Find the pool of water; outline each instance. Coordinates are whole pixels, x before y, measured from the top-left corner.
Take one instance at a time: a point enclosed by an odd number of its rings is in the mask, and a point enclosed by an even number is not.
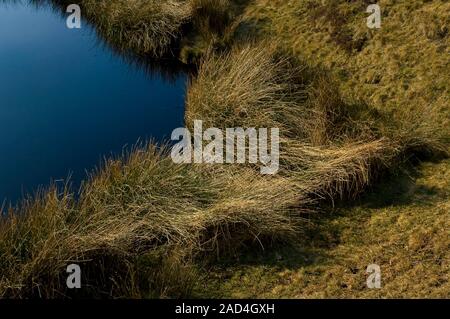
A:
[[[24,194],[32,193],[41,185],[47,185],[52,181],[64,179],[70,175],[75,186],[86,176],[86,172],[97,166],[104,157],[121,153],[126,145],[133,145],[139,140],[153,139],[159,142],[169,137],[174,128],[183,126],[185,75],[178,75],[172,80],[157,74],[149,74],[148,69],[137,67],[113,52],[99,40],[92,28],[83,22],[81,29],[67,29],[64,15],[46,6],[37,7],[23,2],[14,4],[0,1],[0,202],[4,200],[15,202]]]

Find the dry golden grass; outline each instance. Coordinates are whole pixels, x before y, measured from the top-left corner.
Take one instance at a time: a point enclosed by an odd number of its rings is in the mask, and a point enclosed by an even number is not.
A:
[[[132,151],[127,159],[111,160],[83,186],[79,199],[75,201],[72,194],[50,190],[39,197],[25,202],[20,209],[11,210],[9,216],[0,224],[0,263],[5,270],[0,279],[0,295],[4,297],[22,297],[37,296],[49,298],[62,297],[71,293],[65,287],[65,267],[72,262],[78,262],[84,270],[84,278],[94,291],[83,292],[89,296],[106,296],[115,297],[162,293],[171,289],[171,284],[183,285],[175,280],[168,282],[166,270],[162,265],[179,260],[171,266],[183,269],[186,261],[198,254],[216,255],[225,251],[239,249],[240,245],[259,238],[278,238],[286,240],[294,233],[296,227],[290,216],[291,206],[299,200],[289,180],[281,178],[264,179],[251,170],[212,170],[207,167],[180,166],[173,163],[170,157],[164,156],[152,146]],[[148,287],[138,287],[135,257],[153,260],[147,268],[138,269],[143,273],[150,271],[155,274],[153,280],[161,278],[162,282],[153,282],[153,291],[147,291]],[[187,286],[180,291],[173,291],[174,295],[183,295]]]
[[[305,234],[298,239],[301,244],[288,247],[275,247],[262,254],[248,252],[237,262],[229,259],[227,263],[216,264],[207,275],[197,282],[195,291],[196,297],[235,298],[448,298],[450,290],[449,271],[450,254],[449,217],[450,161],[422,164],[417,176],[391,177],[357,201],[338,204],[329,214],[316,215]],[[380,265],[382,289],[368,289],[366,285],[366,267],[373,263]]]
[[[152,146],[136,149],[124,158],[109,161],[84,184],[77,200],[67,191],[52,190],[26,202],[19,209],[11,210],[7,219],[2,222],[0,234],[0,264],[7,270],[0,280],[0,295],[7,297],[60,297],[71,293],[65,288],[64,271],[69,262],[79,262],[85,270],[85,279],[93,289],[84,293],[90,296],[111,296],[115,297],[170,294],[184,296],[189,288],[176,280],[168,281],[165,265],[171,260],[177,269],[189,269],[188,262],[201,255],[209,257],[235,251],[252,242],[262,245],[268,241],[289,241],[301,227],[301,212],[310,211],[317,199],[356,195],[368,185],[376,173],[402,160],[406,151],[417,150],[421,143],[409,145],[395,125],[386,130],[390,136],[377,136],[381,130],[353,130],[345,136],[317,144],[316,136],[326,131],[322,138],[336,135],[334,129],[356,121],[344,109],[338,96],[333,99],[338,105],[316,110],[318,94],[308,94],[304,91],[316,86],[314,78],[308,85],[308,77],[301,72],[305,67],[295,67],[295,62],[280,55],[274,45],[271,50],[263,43],[237,47],[229,53],[209,53],[189,87],[186,117],[188,127],[195,118],[205,121],[205,125],[222,128],[231,127],[279,127],[282,133],[281,158],[282,169],[279,175],[270,177],[260,175],[255,168],[238,166],[176,165],[165,153]],[[151,292],[139,286],[139,273],[153,273]],[[137,269],[136,260],[151,255],[148,269]],[[438,140],[427,140],[427,148],[433,151],[441,150]],[[416,141],[421,141],[420,130],[410,130]],[[323,126],[307,125],[320,117]]]
[[[95,25],[96,29],[102,37],[119,49],[129,51],[140,54],[149,54],[153,56],[160,56],[166,54],[180,33],[180,29],[182,25],[188,22],[192,14],[191,7],[188,2],[176,0],[167,0],[163,1],[155,0],[116,0],[112,1],[100,0],[82,0],[81,3],[84,15],[91,22]]]
[[[417,117],[413,120],[402,118],[398,124],[391,114],[375,110],[364,104],[350,105],[345,103],[336,88],[336,84],[320,72],[311,78],[311,73],[306,66],[295,60],[279,53],[276,43],[272,40],[272,44],[262,43],[238,46],[228,53],[208,53],[200,67],[198,74],[189,87],[186,105],[186,122],[188,127],[192,126],[194,120],[203,120],[205,127],[279,127],[281,134],[281,150],[282,174],[296,179],[307,193],[318,193],[324,190],[333,193],[333,189],[342,196],[346,190],[354,196],[368,184],[373,173],[379,169],[394,165],[405,154],[414,151],[447,152],[438,129],[434,127],[433,116],[439,115],[430,113],[427,120]]]
[[[221,31],[229,21],[231,17],[229,11],[231,4],[229,0],[80,0],[75,2],[81,6],[83,18],[93,25],[101,38],[118,51],[156,58],[176,55],[182,37],[189,33],[202,34],[210,39],[213,34]],[[65,13],[65,8],[74,1],[64,0],[60,1],[50,0],[30,0],[38,4],[49,2],[59,10]]]
[[[431,1],[406,1],[382,0],[378,2],[382,10],[382,26],[380,30],[369,30],[366,25],[366,15],[367,0],[345,1],[328,0],[320,2],[306,0],[302,1],[290,0],[257,0],[247,7],[243,15],[241,25],[252,25],[262,33],[262,37],[273,37],[282,42],[285,49],[304,59],[308,64],[317,65],[330,71],[337,80],[345,99],[363,100],[381,110],[392,110],[394,114],[401,112],[418,115],[436,113],[437,109],[441,115],[436,124],[448,134],[450,84],[449,57],[450,39],[448,28],[450,21],[450,6],[448,1],[435,0]],[[349,51],[335,42],[333,31],[337,23],[340,23],[339,30],[344,30],[352,39],[344,43],[362,42],[359,50],[353,49]]]
[[[447,152],[449,137],[449,35],[448,30],[450,10],[446,1],[378,1],[382,10],[382,29],[370,30],[365,26],[367,16],[365,9],[369,1],[311,1],[257,0],[248,5],[235,30],[236,37],[249,30],[256,31],[260,37],[280,40],[285,49],[311,65],[329,70],[338,85],[344,101],[364,100],[375,108],[369,113],[354,117],[358,135],[370,128],[366,136],[387,136],[383,143],[376,142],[378,151],[385,154],[385,141],[394,154],[429,153],[428,145]],[[314,232],[306,245],[302,244],[299,253],[288,250],[283,256],[286,261],[280,261],[271,254],[244,262],[215,271],[202,282],[213,283],[201,292],[218,290],[219,297],[319,298],[404,297],[434,297],[445,298],[449,296],[448,275],[448,191],[448,162],[423,165],[420,171],[424,176],[403,190],[401,177],[392,177],[391,186],[376,192],[358,202],[354,208],[340,208],[338,214],[314,219]],[[316,133],[312,140],[316,146],[347,136],[349,125],[337,129],[320,115],[314,123]],[[381,264],[385,276],[382,290],[370,290],[365,287],[364,267],[373,262]],[[316,109],[325,114],[340,104],[349,109],[348,103],[331,102],[326,84],[323,89],[317,90],[319,97]],[[322,152],[314,151],[316,162],[333,179],[333,168],[321,163]],[[395,167],[398,157],[387,157],[382,166]],[[366,181],[368,174],[353,175],[352,180]],[[345,152],[339,148],[326,152],[334,158],[333,152]],[[343,234],[334,239],[336,230],[344,229]],[[358,169],[358,173],[371,171]]]
[[[24,202],[20,208],[10,209],[8,216],[0,222],[0,267],[5,270],[0,278],[0,297],[64,297],[73,293],[65,288],[65,267],[73,261],[82,265],[88,287],[81,294],[92,297],[172,297],[189,295],[193,286],[196,262],[237,251],[248,245],[264,245],[268,242],[293,240],[304,225],[303,213],[317,211],[318,203],[356,196],[370,184],[380,173],[397,167],[412,155],[447,153],[447,145],[442,142],[446,137],[435,124],[434,118],[439,118],[441,107],[429,108],[422,118],[411,114],[411,108],[401,112],[393,112],[361,103],[350,103],[348,97],[342,97],[338,85],[324,73],[280,50],[278,41],[267,42],[236,45],[228,52],[209,49],[189,87],[186,105],[186,125],[191,126],[194,119],[203,120],[205,126],[222,128],[231,127],[279,127],[281,132],[281,170],[277,176],[263,176],[252,166],[177,165],[162,151],[153,146],[137,148],[126,157],[109,160],[84,183],[78,198],[68,190],[52,189]],[[181,26],[192,17],[193,11],[222,12],[228,2],[220,1],[224,7],[207,7],[204,2],[169,1],[105,1],[83,0],[88,16],[103,36],[119,48],[137,53],[163,54],[171,44]]]

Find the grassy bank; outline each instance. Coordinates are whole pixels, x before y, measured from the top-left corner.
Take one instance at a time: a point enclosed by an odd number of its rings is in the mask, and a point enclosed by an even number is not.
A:
[[[197,297],[236,298],[447,298],[450,290],[448,277],[449,265],[448,250],[449,208],[449,180],[450,164],[448,160],[443,162],[422,164],[414,170],[384,179],[358,200],[345,203],[337,203],[334,208],[325,209],[323,214],[312,216],[300,243],[288,247],[278,246],[267,250],[263,253],[249,251],[238,259],[230,259],[214,264],[207,276],[198,282],[194,291]],[[366,267],[373,263],[380,264],[382,273],[382,289],[366,289]]]
[[[415,170],[410,168],[384,177],[381,183],[360,200],[340,203],[338,209],[324,207],[323,211],[331,212],[329,217],[321,216],[313,221],[311,234],[302,240],[308,243],[294,249],[272,249],[262,255],[242,257],[219,266],[203,281],[212,284],[198,287],[201,296],[215,291],[215,296],[228,297],[398,297],[449,297],[448,280],[449,272],[448,235],[449,205],[447,187],[449,167],[448,162],[419,165]],[[370,30],[365,27],[367,1],[274,1],[256,0],[247,6],[234,32],[237,36],[246,30],[252,30],[261,38],[273,37],[282,42],[284,49],[312,65],[327,69],[338,84],[344,100],[364,100],[377,110],[390,113],[406,125],[432,117],[433,127],[438,128],[448,144],[449,132],[450,61],[448,53],[450,41],[448,30],[450,9],[445,1],[379,1],[382,11],[382,29]],[[382,290],[368,290],[365,286],[365,267],[371,263],[381,264],[385,279]]]
[[[108,43],[120,50],[142,55],[163,56],[176,47],[179,54],[203,56],[196,75],[191,78],[186,100],[186,124],[189,128],[197,118],[212,127],[279,127],[281,132],[281,170],[277,176],[263,176],[252,166],[175,165],[164,150],[151,145],[139,147],[126,156],[109,160],[84,183],[78,197],[69,189],[52,189],[27,200],[19,207],[9,209],[0,226],[0,296],[5,297],[174,297],[203,295],[230,271],[236,269],[219,296],[264,296],[253,283],[253,278],[263,278],[263,283],[277,288],[270,296],[304,296],[324,287],[331,276],[345,276],[347,253],[354,252],[356,256],[347,263],[356,266],[358,275],[369,259],[387,261],[394,256],[375,249],[380,232],[398,236],[414,249],[422,251],[420,237],[415,244],[416,224],[410,227],[404,210],[392,211],[406,230],[400,233],[390,227],[390,208],[383,214],[357,207],[340,207],[337,217],[329,217],[333,202],[350,202],[376,181],[409,165],[410,159],[442,157],[447,153],[448,132],[442,127],[444,104],[411,112],[421,104],[405,105],[405,110],[382,106],[366,96],[352,96],[332,65],[314,63],[308,55],[302,56],[289,41],[296,32],[283,33],[281,24],[291,20],[278,17],[290,14],[297,3],[284,2],[278,7],[268,2],[188,1],[98,1],[82,0],[81,4],[89,20]],[[293,253],[296,267],[283,278],[275,264],[266,277],[258,275],[259,268],[244,268],[249,282],[238,289],[240,266],[233,265],[207,274],[205,287],[199,286],[198,281],[217,259],[241,256],[250,247],[275,247],[280,243],[289,243],[290,250],[300,248],[301,253]],[[77,262],[82,267],[85,289],[75,292],[65,289],[66,265]],[[443,230],[438,225],[432,229],[437,235],[426,240],[424,259],[434,250],[433,258],[445,259],[445,242],[437,240]],[[305,288],[300,291],[276,285],[271,281],[286,278],[295,282],[295,275]],[[355,291],[331,284],[329,293],[315,296],[355,296]],[[446,219],[445,210],[438,208],[426,222]],[[441,296],[449,291],[441,282],[434,294]],[[334,250],[327,250],[334,240],[335,232],[340,241]],[[377,257],[362,257],[368,246]],[[302,275],[309,271],[320,271],[323,277]],[[317,264],[322,253],[331,256],[322,264]],[[441,279],[446,263],[435,269]],[[401,296],[403,291],[393,287],[392,295]],[[353,56],[348,48],[342,48],[342,55]],[[313,263],[298,262],[303,258],[313,258]],[[401,253],[406,262],[410,261],[410,253]],[[417,219],[414,209],[407,213]],[[378,227],[370,227],[381,217]],[[391,250],[393,242],[383,243]],[[412,195],[411,202],[421,199]],[[386,193],[372,196],[383,198]],[[263,261],[270,260],[270,252]],[[363,229],[361,223],[370,223]]]

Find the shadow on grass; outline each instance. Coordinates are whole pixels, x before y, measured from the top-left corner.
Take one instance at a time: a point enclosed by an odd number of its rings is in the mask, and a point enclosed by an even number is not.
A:
[[[414,166],[411,164],[394,173],[392,172],[385,174],[379,182],[374,184],[366,193],[354,201],[348,201],[339,203],[338,208],[351,208],[358,207],[376,209],[391,207],[396,207],[413,204],[418,204],[422,205],[431,204],[434,196],[445,197],[445,191],[438,188],[418,184],[416,181],[424,176],[418,165]],[[438,163],[443,159],[439,158],[428,159],[428,162]],[[419,161],[417,158],[413,161]]]
[[[312,213],[304,217],[307,222],[295,242],[290,244],[274,243],[261,249],[250,248],[243,251],[237,256],[221,260],[211,265],[214,270],[224,271],[242,268],[249,266],[265,266],[281,270],[291,270],[311,266],[322,266],[334,261],[330,251],[340,244],[342,234],[349,226],[345,219],[360,220],[362,224],[372,216],[374,209],[406,206],[411,204],[422,205],[432,205],[437,197],[446,199],[447,195],[444,189],[422,185],[416,181],[424,176],[420,169],[411,165],[395,173],[387,173],[363,195],[354,200],[344,200],[336,202],[334,206],[326,205],[321,206],[322,213]],[[431,159],[435,163],[439,163],[440,159]]]

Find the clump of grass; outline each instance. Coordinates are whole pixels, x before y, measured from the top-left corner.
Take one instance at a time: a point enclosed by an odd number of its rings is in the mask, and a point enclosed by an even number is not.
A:
[[[231,2],[227,0],[116,0],[109,1],[105,0],[80,0],[79,2],[83,9],[83,16],[94,25],[99,35],[118,50],[130,52],[137,54],[144,54],[154,57],[161,57],[165,55],[172,54],[177,50],[182,36],[189,32],[211,38],[215,34],[220,34],[231,20]]]
[[[191,8],[186,1],[172,0],[163,0],[165,1],[151,0],[147,1],[137,0],[130,1],[124,0],[116,0],[112,1],[100,0],[82,0],[81,4],[87,19],[95,25],[96,29],[102,37],[119,49],[141,54],[148,54],[159,57],[167,53],[176,38],[179,35],[181,27],[191,18]]]
[[[83,270],[83,279],[92,290],[82,290],[90,296],[112,296],[133,296],[137,294],[182,296],[190,287],[170,278],[180,278],[181,273],[173,273],[169,276],[162,265],[178,260],[179,269],[190,269],[188,261],[199,254],[213,255],[237,249],[242,245],[261,238],[279,238],[286,239],[296,231],[290,216],[290,207],[299,200],[290,182],[282,178],[271,180],[262,179],[255,171],[214,170],[204,167],[178,166],[154,147],[151,146],[133,151],[126,159],[110,161],[85,184],[77,201],[66,191],[60,194],[54,189],[25,203],[18,209],[10,212],[10,216],[0,224],[0,263],[6,270],[0,279],[0,295],[4,297],[25,297],[36,296],[52,298],[74,294],[65,288],[65,267],[72,262],[79,263]],[[139,287],[140,280],[136,280],[141,272],[154,274],[150,282],[145,284],[151,291]],[[147,262],[143,264],[139,257],[146,258]],[[138,265],[148,265],[139,269]]]
[[[216,53],[209,51],[200,66],[198,75],[189,88],[186,105],[186,122],[191,127],[195,119],[203,119],[205,126],[230,127],[239,127],[244,124],[249,127],[273,127],[283,125],[279,128],[291,132],[299,129],[299,125],[289,125],[302,118],[304,111],[301,101],[306,99],[300,83],[296,83],[295,76],[299,70],[295,68],[290,69],[289,61],[285,59],[275,60],[273,48],[269,43],[266,48],[262,50],[265,45],[257,46],[250,45],[233,49],[232,52]],[[285,118],[284,122],[278,121],[281,116]]]
[[[178,58],[186,64],[194,64],[197,60],[197,55],[201,55],[211,42],[215,42],[219,46],[224,44],[222,38],[233,18],[237,16],[240,6],[230,0],[79,0],[75,2],[81,6],[83,19],[94,26],[99,36],[110,47],[126,57],[133,56],[155,59]],[[36,5],[49,4],[65,17],[67,7],[74,1],[66,0],[29,0]]]
[[[44,4],[49,4],[64,15],[68,5],[74,3],[80,5],[83,19],[94,26],[97,33],[108,45],[119,52],[123,53],[149,56],[153,58],[160,58],[170,54],[175,47],[183,28],[192,18],[192,11],[189,1],[183,0],[80,0],[76,1],[64,0],[30,0],[30,2],[37,5]]]
[[[191,84],[187,97],[186,120],[188,126],[192,126],[194,120],[198,119],[203,120],[205,126],[222,128],[233,127],[279,127],[281,134],[281,152],[282,174],[294,179],[304,194],[318,194],[331,196],[356,195],[366,186],[377,173],[401,161],[413,150],[426,149],[432,152],[445,151],[445,147],[441,142],[430,120],[422,121],[416,117],[412,122],[405,118],[394,118],[388,114],[383,114],[363,103],[349,104],[343,101],[335,83],[325,75],[319,72],[311,78],[306,70],[307,66],[279,53],[276,45],[260,44],[235,47],[231,52],[221,53],[209,52],[200,67],[198,76]]]

